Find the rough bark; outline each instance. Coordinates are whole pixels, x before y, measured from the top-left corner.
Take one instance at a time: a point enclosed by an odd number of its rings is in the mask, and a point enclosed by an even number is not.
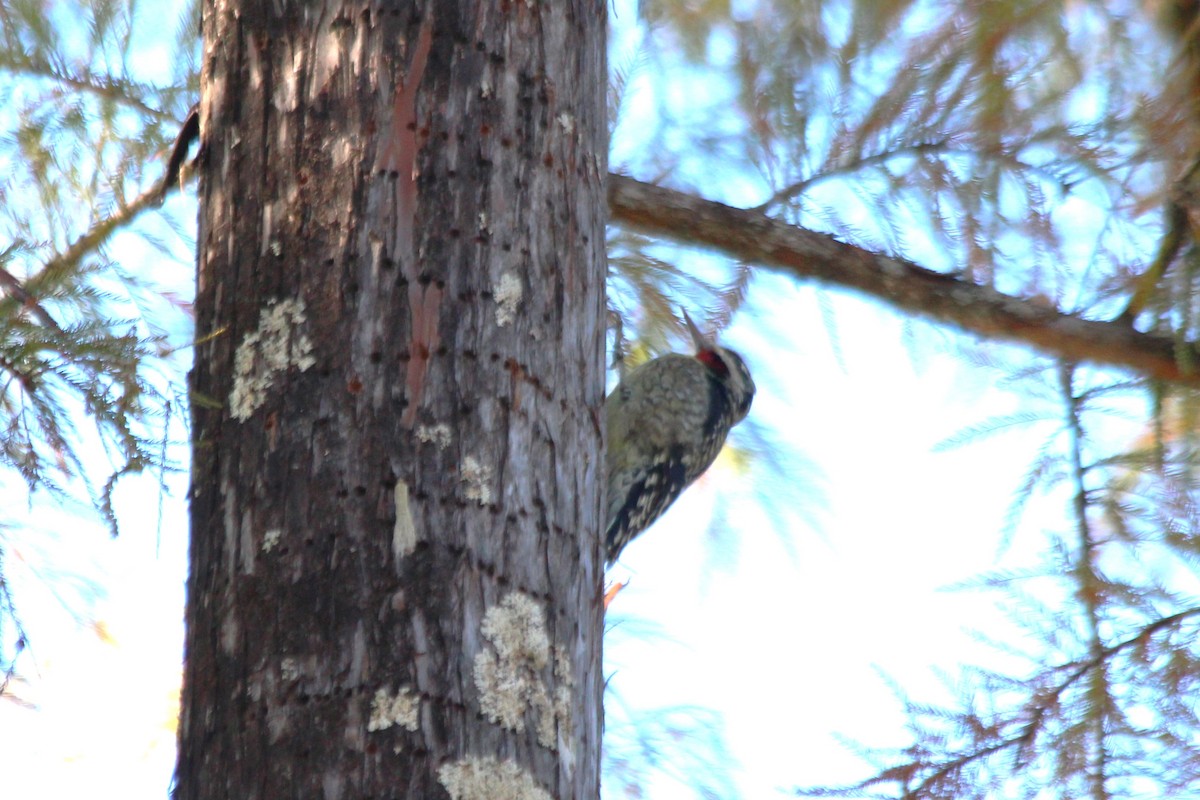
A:
[[[786,224],[758,212],[736,208],[614,174],[609,177],[608,197],[612,220],[646,232],[716,249],[740,260],[777,270],[798,279],[812,279],[862,292],[900,310],[924,316],[982,336],[1025,344],[1068,361],[1097,363],[1128,368],[1153,378],[1200,385],[1200,354],[1193,343],[1182,344],[1170,338],[1142,333],[1123,320],[1105,322],[1059,312],[1052,305],[1006,295],[993,288],[932,271],[905,260],[882,255],[837,240],[831,236]]]
[[[186,664],[176,793],[179,798],[374,798],[597,798],[601,720],[601,417],[604,365],[605,6],[600,0],[263,3],[217,0],[205,8],[196,365],[194,371],[192,531]]]

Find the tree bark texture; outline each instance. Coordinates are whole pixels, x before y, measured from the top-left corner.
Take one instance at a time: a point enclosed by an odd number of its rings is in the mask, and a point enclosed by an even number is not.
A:
[[[600,0],[255,3],[247,0],[215,0],[204,8],[197,346],[192,380],[194,449],[187,652],[176,793],[179,798],[593,798],[598,797],[601,720],[601,459],[604,359],[605,4]]]
[[[614,174],[609,179],[608,196],[612,220],[644,232],[718,250],[734,258],[773,269],[799,279],[813,279],[864,293],[900,310],[930,318],[982,336],[1029,345],[1049,355],[1074,362],[1089,362],[1131,369],[1149,377],[1187,384],[1200,384],[1200,352],[1195,344],[1136,330],[1128,320],[1100,321],[1060,312],[1053,305],[1007,295],[991,288],[923,268],[903,259],[882,255],[840,241],[829,235],[793,226],[756,211],[736,208]]]

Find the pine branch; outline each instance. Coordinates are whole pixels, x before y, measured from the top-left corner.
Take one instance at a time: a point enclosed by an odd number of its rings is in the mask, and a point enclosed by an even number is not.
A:
[[[951,755],[940,763],[914,761],[893,766],[854,786],[832,789],[827,787],[797,791],[800,795],[829,796],[855,795],[866,789],[890,782],[901,783],[901,800],[942,796],[935,793],[946,782],[974,763],[1010,749],[1017,751],[1019,761],[1030,751],[1036,737],[1044,731],[1048,719],[1059,706],[1062,696],[1081,679],[1099,669],[1125,650],[1144,643],[1161,631],[1178,628],[1186,621],[1200,614],[1200,607],[1191,607],[1147,623],[1127,638],[1113,644],[1093,648],[1087,658],[1059,665],[1042,674],[1046,680],[1055,675],[1062,677],[1047,687],[1035,690],[1024,710],[1025,720],[1007,735],[998,735],[968,750]],[[914,785],[913,779],[925,772]],[[994,726],[998,732],[1002,726]]]
[[[71,73],[55,65],[45,58],[27,52],[15,51],[0,55],[0,67],[22,75],[45,79],[68,86],[80,92],[94,95],[104,100],[126,105],[155,119],[170,120],[171,116],[168,112],[150,105],[140,98],[140,94],[148,94],[154,90],[150,87],[110,75],[94,76],[85,69],[78,73]]]
[[[18,279],[8,271],[0,267],[0,284],[6,291],[26,308],[30,310],[46,327],[57,333],[63,333],[55,318],[43,307],[36,297],[29,293]]]
[[[1042,708],[1048,707],[1051,702],[1057,702],[1059,697],[1075,682],[1119,653],[1136,645],[1143,644],[1158,632],[1172,628],[1176,628],[1189,619],[1200,615],[1200,607],[1191,607],[1154,620],[1144,625],[1129,637],[1116,643],[1099,648],[1084,660],[1061,665],[1056,671],[1071,669],[1066,677],[1047,694],[1042,696]]]
[[[165,186],[161,182],[135,197],[131,202],[121,205],[109,216],[93,223],[89,230],[80,236],[68,246],[66,250],[49,260],[42,269],[43,273],[74,267],[86,256],[96,251],[119,230],[133,223],[141,212],[158,206],[171,186]]]
[[[1083,454],[1083,448],[1086,437],[1082,421],[1082,401],[1075,389],[1075,370],[1073,365],[1062,364],[1059,371],[1060,385],[1066,409],[1066,423],[1070,438],[1070,464],[1074,487],[1073,506],[1079,550],[1076,574],[1078,582],[1076,589],[1083,605],[1087,624],[1088,649],[1091,654],[1091,668],[1093,700],[1088,712],[1088,722],[1092,732],[1091,751],[1087,755],[1089,762],[1088,779],[1093,800],[1107,800],[1107,743],[1105,739],[1111,700],[1104,663],[1108,656],[1100,630],[1102,597],[1101,580],[1096,570],[1099,557],[1096,538],[1089,519],[1089,500]],[[1044,715],[1044,705],[1037,709],[1036,717]],[[1103,697],[1103,702],[1095,702],[1095,697]],[[1062,694],[1061,687],[1055,694]]]
[[[918,158],[928,156],[950,156],[997,162],[1016,171],[1037,174],[1066,190],[1063,179],[1048,169],[1024,161],[1014,154],[984,148],[961,146],[950,140],[918,143],[855,158],[843,164],[826,169],[777,191],[767,201],[749,210],[756,212],[764,212],[775,206],[798,197],[814,187],[836,178],[850,176],[870,168],[882,166],[894,160],[906,157]]]
[[[609,175],[608,198],[612,221],[649,233],[712,248],[734,257],[802,279],[813,279],[862,292],[904,311],[924,316],[982,336],[1024,344],[1064,360],[1124,367],[1153,378],[1200,386],[1200,373],[1187,367],[1200,357],[1196,344],[1188,342],[1189,352],[1181,353],[1174,339],[1140,332],[1126,324],[1093,320],[1060,312],[1046,304],[1007,295],[990,287],[929,270],[905,260],[875,253],[838,241],[835,237],[793,226],[753,211],[739,209],[622,176]]]

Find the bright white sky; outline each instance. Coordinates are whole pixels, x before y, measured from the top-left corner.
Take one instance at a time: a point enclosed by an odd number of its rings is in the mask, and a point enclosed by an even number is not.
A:
[[[941,590],[998,566],[1002,523],[1020,481],[1047,433],[1023,428],[946,453],[933,451],[937,443],[990,417],[1010,414],[1022,407],[1019,395],[992,385],[999,375],[964,365],[931,329],[918,325],[918,359],[906,342],[903,320],[874,303],[835,293],[826,295],[837,321],[838,359],[820,310],[817,289],[763,274],[726,339],[749,357],[760,387],[751,418],[796,449],[823,474],[820,487],[747,486],[736,471],[720,464],[649,533],[629,547],[613,575],[633,579],[613,606],[606,653],[619,703],[635,707],[698,706],[720,712],[737,797],[783,797],[792,786],[852,782],[866,769],[834,736],[843,735],[874,745],[906,744],[900,707],[880,672],[920,699],[941,699],[946,690],[932,669],[996,659],[966,632],[1012,630],[992,595]],[[161,797],[167,793],[174,760],[174,716],[179,682],[187,521],[180,477],[158,523],[159,497],[151,481],[128,480],[119,496],[123,536],[111,541],[102,527],[38,506],[31,513],[32,526],[47,535],[27,535],[8,555],[7,574],[19,591],[35,657],[20,664],[31,684],[17,689],[36,709],[0,701],[0,768],[6,798]],[[79,602],[68,580],[30,581],[28,569],[63,564],[104,588],[90,604],[90,618],[103,622],[103,635],[74,621],[44,587],[59,587],[69,604]],[[1002,556],[1006,567],[1032,563],[1038,536],[1021,534]],[[810,504],[781,528],[754,503],[765,495],[784,508]],[[661,776],[650,793],[655,799],[693,796],[683,785]],[[708,526],[718,493],[727,504],[726,527],[715,543]],[[618,26],[637,19],[632,6],[617,2]],[[130,247],[128,259],[158,258]]]

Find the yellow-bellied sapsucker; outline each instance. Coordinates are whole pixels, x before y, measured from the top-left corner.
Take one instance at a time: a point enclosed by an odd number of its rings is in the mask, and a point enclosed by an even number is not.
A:
[[[673,353],[651,360],[627,373],[605,402],[607,432],[606,559],[611,565],[629,542],[654,522],[715,460],[733,426],[748,414],[756,388],[742,357],[703,335],[684,311],[684,318],[697,351],[694,355]]]

